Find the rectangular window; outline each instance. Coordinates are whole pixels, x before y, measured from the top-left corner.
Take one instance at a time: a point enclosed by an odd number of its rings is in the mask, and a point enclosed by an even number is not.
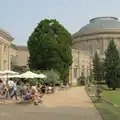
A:
[[[75,66],[74,71],[74,78],[77,78],[77,68]]]
[[[7,53],[7,46],[4,45],[4,53]]]

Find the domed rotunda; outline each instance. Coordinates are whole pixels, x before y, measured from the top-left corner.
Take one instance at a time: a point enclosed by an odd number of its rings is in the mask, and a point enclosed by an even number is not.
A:
[[[86,25],[80,29],[77,33],[73,34],[73,43],[72,48],[74,49],[78,49],[84,51],[89,51],[90,55],[94,55],[95,53],[96,52],[101,55],[104,55],[104,52],[108,45],[110,40],[113,39],[115,42],[118,48],[120,48],[120,21],[118,21],[118,18],[114,17],[96,17],[98,18],[94,18],[89,21],[89,24]]]

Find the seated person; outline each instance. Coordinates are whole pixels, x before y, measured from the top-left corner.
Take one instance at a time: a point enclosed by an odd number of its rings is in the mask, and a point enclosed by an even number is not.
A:
[[[41,103],[42,101],[41,97],[42,99],[43,96],[39,93],[35,87],[33,87],[32,91],[27,93],[24,97],[23,96],[24,101],[28,101],[31,100],[35,103]]]
[[[0,80],[0,95],[4,95],[5,90],[5,86],[2,80]]]
[[[45,95],[46,91],[46,86],[44,84],[41,88],[42,93],[44,93]]]
[[[33,94],[29,93],[27,94],[23,97],[24,101],[27,101],[32,99],[32,95]]]

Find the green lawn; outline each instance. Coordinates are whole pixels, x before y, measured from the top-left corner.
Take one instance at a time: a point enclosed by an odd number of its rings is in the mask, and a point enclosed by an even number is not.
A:
[[[105,120],[120,120],[120,107],[116,107],[110,104],[106,103],[95,103],[95,105],[99,110],[103,116]],[[104,99],[108,100],[113,103],[120,106],[120,90],[113,91],[103,90],[103,93],[102,93],[104,97]]]
[[[97,103],[95,104],[97,108],[98,108],[102,115],[104,119],[105,120],[120,120],[120,108],[115,107],[106,103]]]

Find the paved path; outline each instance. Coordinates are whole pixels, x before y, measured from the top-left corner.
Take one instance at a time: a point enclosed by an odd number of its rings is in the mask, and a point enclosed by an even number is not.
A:
[[[12,105],[14,104],[8,105],[0,105],[0,120],[102,120],[100,115],[91,102],[90,98],[89,98],[85,92],[83,87],[78,88],[78,86],[67,91],[61,91],[51,95],[46,95],[44,98],[44,104],[42,105],[37,106],[31,105]]]

